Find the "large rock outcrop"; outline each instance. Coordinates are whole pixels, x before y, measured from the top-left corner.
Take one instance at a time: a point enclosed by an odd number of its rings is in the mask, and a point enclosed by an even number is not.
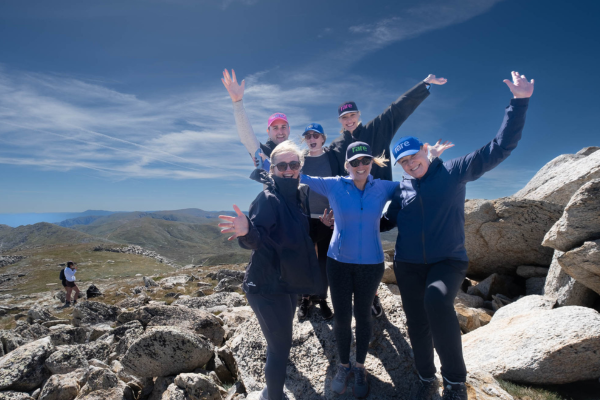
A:
[[[493,273],[508,274],[514,274],[518,266],[525,265],[535,265],[546,266],[550,264],[552,257],[552,250],[541,245],[544,235],[560,217],[562,212],[562,206],[541,201],[521,199],[502,198],[495,200],[466,200],[465,205],[465,245],[470,259],[468,273],[470,275],[486,277]]]
[[[173,305],[183,305],[192,308],[200,309],[203,308],[207,309],[219,306],[234,307],[243,306],[247,305],[245,297],[235,292],[223,292],[201,297],[195,297],[180,299],[174,302]]]
[[[50,371],[45,367],[45,361],[55,349],[49,338],[44,338],[24,345],[11,352],[0,359],[0,390],[5,390],[28,391],[38,388],[50,375]]]
[[[600,240],[595,241],[585,242],[582,246],[567,252],[558,257],[558,262],[563,270],[577,281],[588,288],[593,290],[600,295]]]
[[[536,310],[501,319],[494,318],[490,324],[469,333],[462,337],[465,361],[469,370],[490,372],[494,377],[527,384],[559,384],[600,378],[600,313],[590,308],[572,306],[548,310]]]
[[[525,187],[516,193],[513,197],[523,199],[546,201],[566,206],[573,195],[582,185],[589,181],[600,178],[600,147],[589,147],[583,149],[576,154],[564,154],[557,157],[541,168]]]
[[[122,360],[122,364],[127,373],[141,377],[151,377],[175,375],[184,372],[190,372],[205,365],[213,357],[214,347],[210,341],[203,336],[183,329],[168,327],[154,327],[147,329],[146,333],[137,340],[130,346]]]
[[[577,281],[563,270],[557,260],[565,253],[555,250],[550,268],[544,285],[543,295],[549,297],[556,299],[557,306],[584,306],[589,307],[593,305],[596,295],[593,291]]]
[[[73,326],[79,326],[92,325],[116,321],[116,317],[121,310],[117,307],[105,304],[100,302],[90,301],[84,301],[77,304],[73,310]]]
[[[128,312],[124,312],[119,315],[118,320],[121,324],[136,320],[149,327],[160,326],[171,326],[189,330],[207,337],[217,346],[221,345],[225,333],[218,318],[212,314],[204,310],[191,308],[184,306],[174,306],[150,305]]]
[[[594,240],[600,238],[600,179],[595,179],[583,185],[572,197],[564,210],[562,217],[557,221],[547,233],[544,238],[543,245],[549,247],[565,252],[582,245],[584,241]]]

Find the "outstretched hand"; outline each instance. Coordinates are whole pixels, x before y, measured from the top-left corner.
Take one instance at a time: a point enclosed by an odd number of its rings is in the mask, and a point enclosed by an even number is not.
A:
[[[334,221],[333,210],[331,210],[328,214],[326,209],[321,217],[320,215],[319,217],[320,221],[326,226],[331,227],[329,228],[333,229]]]
[[[515,71],[512,71],[512,82],[507,79],[503,80],[507,85],[515,98],[527,98],[531,97],[534,89],[534,78],[529,83],[524,75],[519,75],[519,73]]]
[[[446,141],[442,144],[440,138],[436,143],[435,145],[431,145],[427,144],[428,148],[432,157],[439,157],[446,150],[450,148],[455,146],[452,142]]]
[[[219,223],[218,226],[222,228],[221,233],[235,233],[227,240],[232,240],[238,237],[241,237],[247,235],[249,231],[249,226],[247,218],[241,211],[237,205],[233,205],[234,210],[237,215],[236,217],[223,215],[219,215],[219,218],[228,222]]]
[[[430,74],[424,80],[425,83],[431,84],[442,85],[446,83],[447,83],[447,79],[442,77],[438,78],[434,75]]]
[[[221,79],[231,98],[233,103],[242,100],[244,94],[245,84],[245,80],[242,80],[241,84],[237,83],[235,72],[232,68],[231,76],[226,68],[223,72],[223,77]]]

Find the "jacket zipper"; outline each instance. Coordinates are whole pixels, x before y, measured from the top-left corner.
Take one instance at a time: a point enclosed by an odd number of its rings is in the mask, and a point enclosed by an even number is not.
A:
[[[366,184],[365,186],[365,192],[364,190],[361,194],[359,190],[360,200],[361,210],[359,222],[359,264],[362,264],[362,226],[363,206],[363,197],[365,194],[366,188]]]
[[[422,221],[422,239],[423,253],[424,263],[427,264],[427,261],[425,247],[425,243],[424,220],[425,218],[424,207],[422,199],[422,195],[420,189],[420,182],[418,179],[417,182],[418,194],[421,207]]]

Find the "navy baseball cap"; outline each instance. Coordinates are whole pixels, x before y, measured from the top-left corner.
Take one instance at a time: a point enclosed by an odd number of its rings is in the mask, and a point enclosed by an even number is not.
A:
[[[324,131],[321,125],[317,123],[312,123],[307,126],[306,126],[305,130],[302,135],[306,135],[308,132],[313,131],[318,133],[324,135]]]
[[[394,164],[403,157],[415,154],[420,151],[421,147],[423,144],[420,140],[411,136],[407,136],[400,139],[394,147],[392,152],[394,159]]]
[[[346,102],[339,106],[338,111],[338,117],[340,117],[345,114],[359,111],[355,103],[356,102],[348,101],[350,102]]]
[[[346,154],[346,161],[351,161],[357,158],[362,157],[373,157],[372,154],[371,147],[367,143],[363,142],[354,142],[348,146]]]

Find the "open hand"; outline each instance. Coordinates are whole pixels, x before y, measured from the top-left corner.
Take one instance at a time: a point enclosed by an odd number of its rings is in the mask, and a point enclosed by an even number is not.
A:
[[[534,78],[529,83],[524,75],[519,75],[519,73],[515,71],[512,71],[512,82],[507,79],[503,80],[507,85],[515,98],[527,98],[531,97],[534,89]]]
[[[249,226],[247,218],[241,211],[237,205],[233,205],[234,210],[237,215],[236,217],[223,215],[219,215],[219,218],[230,222],[219,223],[218,226],[222,228],[221,233],[235,233],[227,240],[232,240],[238,237],[246,236],[249,230]]]
[[[429,150],[432,157],[439,157],[446,150],[450,148],[455,146],[452,142],[446,141],[442,144],[440,138],[436,143],[435,145],[431,145],[427,144]]]
[[[424,80],[425,83],[431,84],[442,85],[446,83],[447,83],[447,79],[442,77],[438,78],[437,79],[435,75],[430,74]]]
[[[333,210],[330,210],[330,212],[328,214],[326,209],[323,214],[323,215],[319,217],[320,221],[325,225],[332,228],[333,230],[334,221]]]
[[[242,100],[244,92],[245,86],[245,80],[242,80],[241,84],[238,84],[236,78],[235,72],[232,68],[232,73],[230,77],[230,75],[226,68],[223,72],[223,77],[221,79],[231,98],[233,103]]]

